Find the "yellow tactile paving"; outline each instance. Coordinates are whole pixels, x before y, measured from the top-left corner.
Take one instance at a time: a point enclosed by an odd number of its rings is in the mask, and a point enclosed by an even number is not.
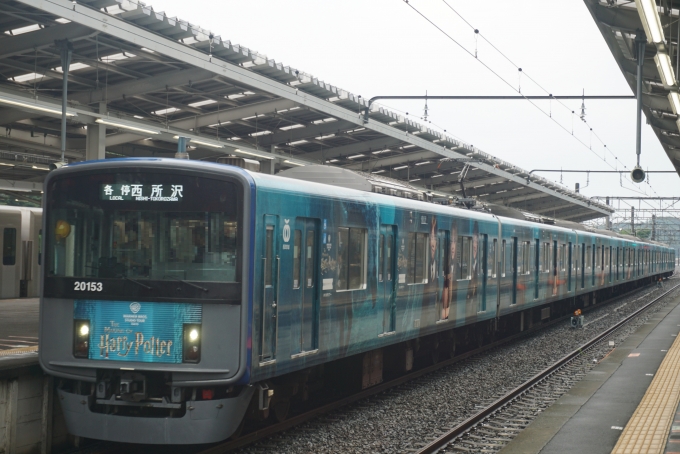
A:
[[[25,347],[6,350],[0,350],[0,356],[11,356],[13,355],[29,353],[38,351],[38,346],[33,346],[29,347]]]
[[[677,337],[660,366],[642,400],[626,426],[611,454],[662,454],[664,450],[680,399],[680,337]]]

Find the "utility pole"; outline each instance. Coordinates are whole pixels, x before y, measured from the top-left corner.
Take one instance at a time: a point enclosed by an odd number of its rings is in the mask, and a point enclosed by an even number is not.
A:
[[[631,208],[631,225],[632,235],[635,236],[636,236],[634,219],[635,215],[635,209],[632,205]]]

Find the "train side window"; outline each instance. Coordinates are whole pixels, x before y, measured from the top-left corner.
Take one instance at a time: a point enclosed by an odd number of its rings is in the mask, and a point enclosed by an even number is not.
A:
[[[506,275],[506,240],[502,240],[501,249],[501,268],[500,273],[501,271],[501,277],[505,277]]]
[[[492,278],[496,278],[497,276],[497,265],[498,261],[497,250],[497,245],[498,241],[497,239],[493,239],[491,246],[491,250],[489,251],[489,255],[492,259],[492,263],[491,272]]]
[[[472,242],[472,238],[467,236],[458,236],[458,250],[461,251],[457,254],[459,259],[459,273],[458,280],[467,280],[471,279],[470,270],[470,262]]]
[[[265,255],[264,282],[265,286],[272,286],[272,270],[273,248],[273,226],[268,225],[266,229],[265,250]]]
[[[306,287],[311,289],[314,285],[314,273],[316,268],[314,264],[316,254],[315,247],[315,233],[312,229],[307,231],[306,258],[305,266],[306,272]],[[352,272],[353,270],[351,265],[350,268],[350,285],[352,285],[353,274]],[[350,231],[350,250],[352,247],[352,236]]]
[[[366,265],[367,253],[366,249],[367,237],[367,230],[358,228],[349,228],[339,227],[338,266],[339,273],[338,280],[338,290],[353,290],[366,288]],[[313,260],[314,254],[310,260]]]
[[[384,268],[384,255],[383,251],[385,239],[385,235],[381,234],[379,237],[378,260],[378,282],[383,282]]]
[[[389,233],[388,237],[387,250],[387,259],[388,263],[387,264],[387,280],[390,281],[394,278],[391,277],[394,275],[394,268],[393,270],[394,264],[392,258],[392,253],[393,235]]]
[[[409,266],[407,278],[407,282],[410,284],[422,284],[428,282],[427,268],[426,264],[428,263],[428,247],[429,243],[428,238],[428,234],[424,233],[409,233]]]
[[[588,245],[586,249],[586,269],[590,270],[592,267],[592,254],[591,252],[592,246]]]
[[[522,274],[530,274],[531,270],[530,266],[531,260],[530,250],[532,242],[528,241],[523,242],[522,261]]]
[[[301,246],[301,230],[295,230],[294,233],[293,258],[293,288],[297,289],[300,288],[300,274],[301,262],[300,258]]]
[[[3,265],[16,265],[16,251],[17,247],[16,228],[4,228],[3,235]]]
[[[39,230],[38,239],[38,265],[40,266],[42,265],[41,261],[42,255],[42,229]]]

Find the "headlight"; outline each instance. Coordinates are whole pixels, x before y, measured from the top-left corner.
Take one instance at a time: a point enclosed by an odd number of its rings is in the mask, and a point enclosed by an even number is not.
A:
[[[90,339],[90,320],[80,320],[76,319],[74,322],[74,356],[77,358],[88,358]]]
[[[188,324],[184,326],[183,340],[184,338],[183,353],[183,362],[193,363],[197,363],[200,361],[201,351],[201,325],[190,325]]]

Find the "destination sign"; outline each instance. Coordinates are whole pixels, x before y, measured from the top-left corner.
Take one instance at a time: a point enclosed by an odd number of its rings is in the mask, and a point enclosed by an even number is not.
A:
[[[114,201],[118,200],[123,201],[158,202],[178,202],[183,200],[183,185],[167,184],[104,184],[100,186],[100,196],[101,200]]]

